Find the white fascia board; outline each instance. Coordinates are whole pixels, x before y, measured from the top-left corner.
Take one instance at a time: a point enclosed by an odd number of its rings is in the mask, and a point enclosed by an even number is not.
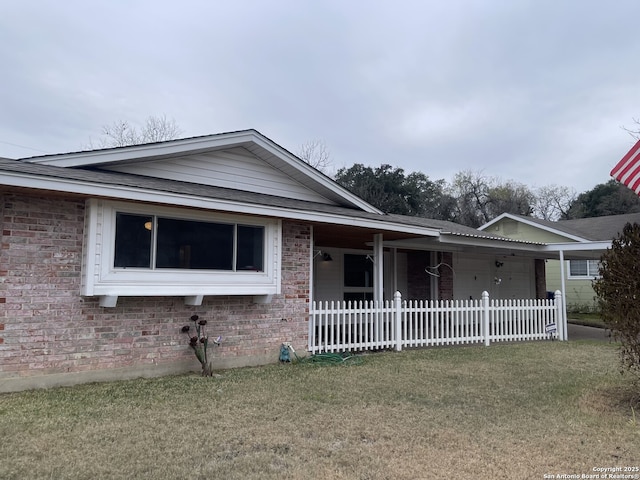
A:
[[[114,185],[99,185],[67,179],[35,177],[31,175],[9,172],[4,172],[2,179],[2,184],[8,186],[29,188],[124,200],[163,204],[228,212],[324,223],[375,229],[381,231],[389,231],[428,236],[439,237],[439,230],[387,221],[383,214],[379,220],[369,219],[339,215],[330,213],[301,210],[255,204],[247,204],[233,201],[192,196],[181,195],[176,193]]]
[[[586,242],[590,241],[582,237],[570,234],[562,230],[547,226],[527,219],[519,216],[515,216],[507,213],[504,213],[483,225],[477,228],[480,230],[484,230],[492,225],[505,218],[508,218],[515,221],[520,222],[529,226],[573,240],[577,242]]]
[[[477,229],[482,231],[505,218],[509,218],[517,221],[521,220],[507,213],[504,213],[482,225],[478,227],[477,228]]]
[[[519,250],[532,252],[539,251],[543,251],[544,244],[531,242],[527,242],[516,240],[493,238],[489,238],[461,235],[448,235],[441,235],[438,241],[443,244],[452,245],[484,247],[490,247],[495,248],[498,246],[501,248],[507,248],[513,250]]]
[[[299,172],[301,178],[309,177],[319,184],[323,187],[332,191],[353,205],[369,213],[374,213],[383,214],[383,212],[349,191],[330,178],[289,152],[265,137],[261,136],[257,136],[253,138],[254,143],[271,154],[275,156]],[[300,178],[295,179],[304,184],[304,180]]]
[[[544,251],[559,252],[559,251],[570,252],[589,251],[594,250],[604,251],[612,247],[612,241],[590,241],[592,242],[570,243],[558,243],[546,244],[544,247]]]
[[[150,158],[180,155],[188,155],[196,151],[232,147],[255,140],[257,132],[250,130],[198,137],[172,141],[112,148],[29,158],[21,160],[29,163],[67,167],[78,167],[94,165],[100,165]]]

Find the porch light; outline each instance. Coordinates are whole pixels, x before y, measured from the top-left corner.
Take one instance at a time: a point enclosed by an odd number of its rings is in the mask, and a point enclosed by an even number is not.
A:
[[[321,256],[323,262],[324,261],[331,261],[333,260],[331,256],[328,252],[324,252],[321,250],[317,250],[319,251],[315,252],[313,257],[314,259],[319,256]]]

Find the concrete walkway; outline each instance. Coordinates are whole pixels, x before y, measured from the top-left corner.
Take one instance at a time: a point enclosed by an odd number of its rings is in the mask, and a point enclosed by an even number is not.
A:
[[[605,329],[573,324],[569,323],[567,327],[568,331],[568,337],[569,341],[574,340],[586,340],[584,339],[604,341],[608,342],[613,340],[609,336],[609,330]]]

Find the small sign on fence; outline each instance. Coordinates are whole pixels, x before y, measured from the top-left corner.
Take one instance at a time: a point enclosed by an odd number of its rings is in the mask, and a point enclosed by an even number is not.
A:
[[[556,333],[557,329],[556,328],[556,324],[554,323],[550,323],[545,326],[545,332],[549,334],[551,334]]]

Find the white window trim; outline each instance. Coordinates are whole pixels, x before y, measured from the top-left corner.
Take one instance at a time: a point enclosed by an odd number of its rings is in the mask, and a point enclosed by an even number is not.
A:
[[[571,260],[567,260],[566,263],[567,278],[570,280],[592,280],[600,277],[598,274],[594,275],[572,275],[571,272]],[[592,261],[599,262],[599,260],[597,259],[589,259],[586,261]],[[587,267],[587,270],[589,270],[589,267]]]
[[[204,295],[236,295],[269,296],[281,293],[281,249],[282,227],[280,220],[186,209],[94,199],[87,200],[86,210],[82,273],[82,295],[105,297],[100,302],[105,306],[114,306],[118,296],[186,296],[188,304],[198,304]],[[116,212],[147,215],[167,216],[189,220],[206,221],[262,226],[265,232],[264,261],[264,271],[227,271],[166,269],[114,268],[115,234],[115,224]]]

